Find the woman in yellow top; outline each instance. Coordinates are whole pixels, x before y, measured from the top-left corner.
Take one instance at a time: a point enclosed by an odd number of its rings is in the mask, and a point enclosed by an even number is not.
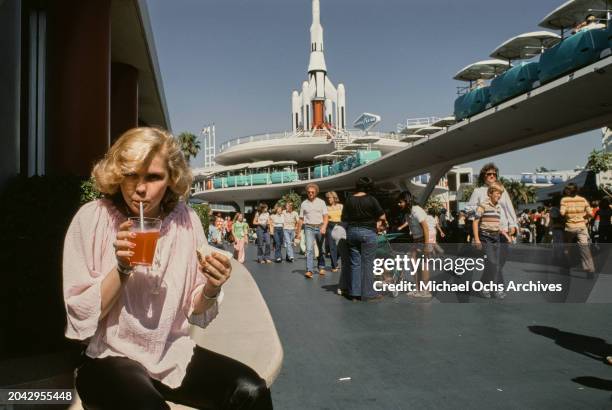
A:
[[[329,248],[333,273],[338,271],[338,254],[336,244],[332,236],[332,232],[334,227],[341,222],[341,218],[343,206],[339,201],[337,193],[333,191],[331,191],[325,194],[328,204],[327,208],[328,210],[328,223],[326,233],[326,241]]]

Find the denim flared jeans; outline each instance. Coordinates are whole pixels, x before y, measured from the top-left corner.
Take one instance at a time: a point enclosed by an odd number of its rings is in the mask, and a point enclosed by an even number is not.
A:
[[[353,227],[349,226],[347,232],[347,239],[350,257],[350,281],[351,285],[350,296],[359,296],[363,298],[370,298],[378,295],[373,288],[374,279],[373,270],[373,262],[376,254],[377,238],[375,230],[363,227]]]

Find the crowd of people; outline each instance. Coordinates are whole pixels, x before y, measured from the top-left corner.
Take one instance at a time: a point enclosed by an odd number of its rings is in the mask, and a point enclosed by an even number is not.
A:
[[[556,195],[549,204],[533,209],[522,211],[519,217],[520,235],[518,240],[525,243],[556,243],[565,242],[563,233],[566,229],[566,221],[560,213],[562,196]],[[587,215],[584,225],[590,241],[594,243],[609,243],[611,239],[610,232],[610,215],[612,211],[610,207],[610,197],[605,197],[600,200],[593,200],[589,203],[580,196],[578,200]],[[568,189],[563,196],[577,196],[570,192],[578,189],[572,184],[568,184]]]
[[[299,247],[305,256],[305,277],[324,276],[328,271],[337,272],[342,268],[338,293],[354,300],[380,301],[380,295],[373,291],[372,263],[381,234],[401,234],[414,244],[410,249],[411,257],[430,256],[444,253],[438,242],[470,243],[487,255],[487,264],[482,277],[483,281],[499,284],[504,284],[503,269],[511,245],[518,243],[577,243],[582,267],[585,272],[593,273],[595,268],[589,244],[595,242],[609,242],[612,235],[610,198],[589,202],[578,194],[578,187],[572,183],[567,184],[562,195],[558,195],[541,207],[516,213],[511,197],[499,180],[499,171],[495,164],[490,163],[483,166],[478,177],[478,183],[464,209],[456,213],[434,206],[421,206],[408,190],[396,196],[391,212],[383,208],[374,195],[374,182],[368,178],[360,179],[351,194],[346,196],[343,205],[336,191],[325,192],[325,201],[319,197],[319,187],[315,184],[308,184],[305,191],[306,199],[299,204],[277,202],[270,211],[266,203],[259,204],[248,225],[242,213],[237,213],[232,220],[228,217],[215,216],[209,232],[209,241],[216,246],[223,246],[223,242],[233,244],[236,258],[244,263],[244,246],[252,240],[257,246],[257,261],[262,264],[270,263],[295,262],[295,247]],[[429,281],[430,272],[424,268],[413,275],[417,288],[407,294],[416,298],[432,298],[431,292],[424,289]],[[505,292],[484,292],[480,296],[487,298],[505,298]]]
[[[357,185],[355,193],[347,199],[346,207],[341,203],[336,192],[330,191],[325,194],[326,202],[319,198],[319,187],[315,184],[307,184],[306,189],[306,199],[299,204],[299,213],[295,209],[296,205],[288,201],[284,203],[278,201],[271,210],[267,203],[259,203],[248,225],[243,214],[238,211],[232,219],[219,215],[211,215],[208,233],[208,240],[211,245],[225,250],[227,244],[233,245],[234,255],[239,262],[244,263],[246,243],[253,242],[257,249],[257,263],[267,264],[287,262],[292,264],[295,259],[295,247],[299,247],[305,255],[306,263],[304,276],[309,279],[316,275],[325,276],[328,269],[332,272],[338,272],[341,265],[348,269],[343,278],[349,284],[343,289],[347,297],[366,300],[380,298],[374,292],[372,286],[371,264],[376,247],[377,234],[384,231],[388,226],[384,218],[384,212],[376,199],[368,193],[374,188],[373,181],[363,177]],[[325,262],[328,256],[330,263]]]

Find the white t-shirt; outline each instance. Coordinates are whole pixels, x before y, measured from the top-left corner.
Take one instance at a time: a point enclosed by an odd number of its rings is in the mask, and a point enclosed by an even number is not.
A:
[[[328,211],[327,206],[324,201],[319,198],[316,198],[312,201],[305,199],[301,205],[299,217],[303,219],[305,224],[312,225],[321,225],[323,222],[323,215],[327,215]]]
[[[427,215],[425,211],[418,205],[414,205],[411,210],[410,217],[410,230],[412,235],[414,239],[421,238],[423,237],[423,230],[420,224],[427,219]]]
[[[288,212],[285,210],[282,214],[284,220],[283,221],[283,226],[285,230],[295,230],[298,218],[299,218],[298,213],[295,211]]]
[[[276,227],[283,227],[284,223],[284,221],[283,214],[277,214],[275,213],[270,216],[273,226]]]
[[[257,224],[263,227],[267,226],[269,222],[270,215],[268,212],[264,212],[259,214],[257,220]]]

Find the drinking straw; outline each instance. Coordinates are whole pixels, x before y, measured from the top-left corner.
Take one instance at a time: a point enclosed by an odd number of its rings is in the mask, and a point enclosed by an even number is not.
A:
[[[140,209],[140,225],[141,231],[144,231],[144,224],[143,207],[143,203],[141,202],[139,202]]]
[[[139,203],[139,210],[140,216],[139,214],[141,232],[143,232],[145,231],[144,226],[144,217],[143,204],[141,200]],[[145,270],[146,275],[150,274],[149,273],[149,267],[147,266],[146,265]],[[156,294],[155,289],[154,289],[153,293]]]

